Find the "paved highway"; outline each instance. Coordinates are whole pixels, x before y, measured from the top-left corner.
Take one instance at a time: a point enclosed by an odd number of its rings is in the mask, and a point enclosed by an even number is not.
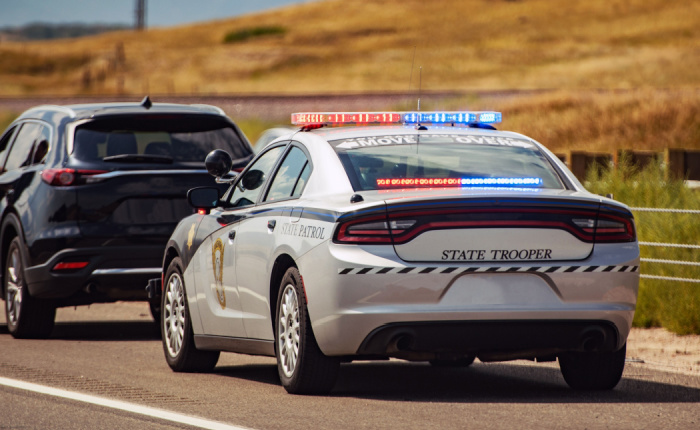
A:
[[[3,315],[0,320],[0,429],[157,428],[227,428],[221,424],[252,429],[422,429],[429,428],[450,429],[480,428],[497,429],[530,428],[595,429],[700,428],[700,377],[649,370],[642,364],[628,363],[621,385],[611,392],[574,392],[567,387],[554,363],[533,364],[522,361],[507,363],[476,363],[468,369],[436,369],[422,363],[390,362],[362,362],[343,365],[337,385],[329,397],[291,396],[278,383],[274,359],[224,354],[212,374],[175,374],[165,364],[159,338],[144,304],[119,304],[59,309],[58,324],[49,340],[15,340],[8,334]],[[18,386],[61,388],[62,396]],[[195,426],[181,424],[191,417],[213,421],[197,421]],[[162,417],[151,412],[167,411],[181,415]]]

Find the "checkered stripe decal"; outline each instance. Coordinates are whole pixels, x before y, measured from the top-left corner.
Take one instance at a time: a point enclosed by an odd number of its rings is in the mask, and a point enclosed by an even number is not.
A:
[[[452,274],[475,273],[511,273],[515,272],[522,273],[549,273],[616,272],[637,272],[640,266],[545,266],[511,267],[498,266],[494,267],[484,266],[482,267],[376,267],[354,268],[338,268],[338,274],[343,275],[384,274]]]

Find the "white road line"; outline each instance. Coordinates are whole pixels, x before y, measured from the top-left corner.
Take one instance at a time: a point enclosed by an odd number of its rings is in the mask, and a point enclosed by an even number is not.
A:
[[[0,377],[0,385],[57,397],[96,405],[142,415],[175,423],[188,425],[204,429],[219,430],[251,430],[247,428],[195,417],[155,408],[148,407],[126,402],[49,387],[17,380]]]

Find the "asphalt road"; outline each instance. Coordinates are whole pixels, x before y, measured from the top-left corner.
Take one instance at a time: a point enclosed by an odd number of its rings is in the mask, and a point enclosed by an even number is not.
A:
[[[16,340],[9,335],[3,318],[0,322],[0,377],[156,408],[253,429],[415,429],[516,428],[637,429],[700,428],[700,377],[656,371],[635,363],[628,363],[622,382],[611,392],[574,392],[567,387],[555,364],[518,361],[510,363],[476,363],[468,369],[437,369],[421,363],[391,362],[362,362],[343,365],[335,388],[329,397],[288,395],[279,384],[273,359],[224,353],[212,374],[175,374],[165,364],[158,334],[143,307],[126,304],[60,310],[56,329],[49,340]],[[189,428],[180,424],[130,412],[27,391],[0,384],[0,429],[153,428]]]

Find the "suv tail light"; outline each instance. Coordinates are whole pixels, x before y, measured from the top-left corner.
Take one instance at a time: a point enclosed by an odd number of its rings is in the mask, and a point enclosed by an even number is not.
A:
[[[108,172],[107,170],[79,170],[67,168],[63,168],[61,169],[46,169],[41,172],[41,176],[43,181],[50,185],[57,186],[63,186],[78,185],[87,183],[89,177]]]
[[[55,265],[52,269],[53,271],[70,270],[77,270],[85,267],[90,263],[87,261],[75,261],[71,262],[60,262]]]

